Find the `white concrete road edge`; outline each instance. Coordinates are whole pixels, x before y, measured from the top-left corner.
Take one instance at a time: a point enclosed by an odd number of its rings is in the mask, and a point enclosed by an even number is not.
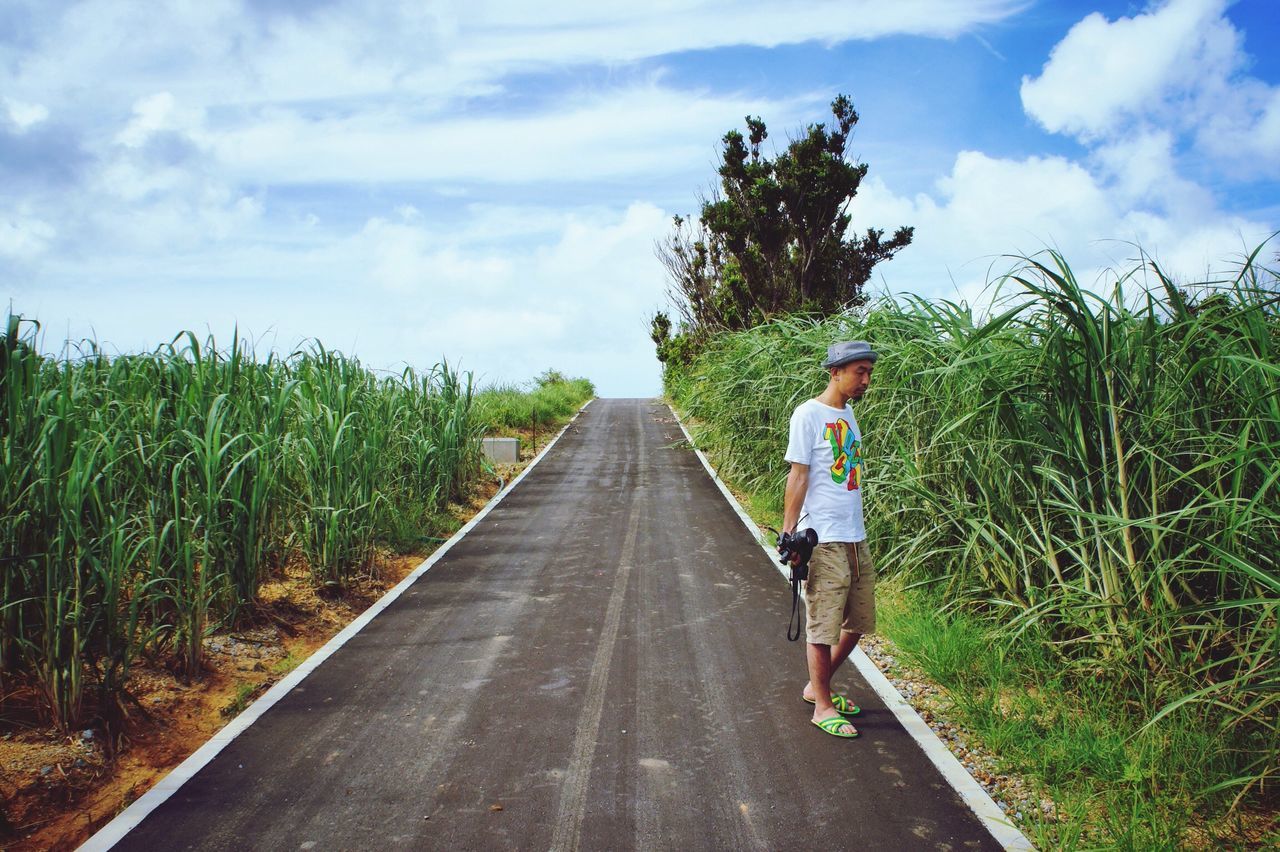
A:
[[[980,784],[965,769],[961,763],[861,649],[856,648],[849,658],[863,677],[913,738],[951,786],[1005,850],[1035,850],[1034,846],[1012,823]],[[789,573],[778,562],[776,552],[763,542],[761,530],[742,507],[697,445],[679,415],[672,408],[672,413],[698,457],[732,508],[754,536],[769,559],[783,577],[789,580]]]
[[[515,479],[500,491],[467,523],[400,582],[386,593],[354,620],[215,734],[200,748],[165,776],[153,787],[80,846],[80,852],[97,852],[109,849],[172,795],[229,744],[364,627],[432,567],[528,475],[590,404],[590,399]]]

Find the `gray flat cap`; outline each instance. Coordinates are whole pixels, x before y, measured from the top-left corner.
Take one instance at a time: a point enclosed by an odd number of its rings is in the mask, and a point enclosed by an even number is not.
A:
[[[878,353],[872,350],[869,343],[865,341],[847,341],[833,344],[828,347],[827,358],[822,367],[826,369],[837,367],[856,360],[868,360],[874,363],[878,357]]]

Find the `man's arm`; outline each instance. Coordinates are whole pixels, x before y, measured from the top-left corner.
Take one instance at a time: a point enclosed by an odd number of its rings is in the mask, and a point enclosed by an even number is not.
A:
[[[784,503],[783,532],[794,532],[798,522],[807,488],[809,473],[809,465],[791,462],[784,494]]]

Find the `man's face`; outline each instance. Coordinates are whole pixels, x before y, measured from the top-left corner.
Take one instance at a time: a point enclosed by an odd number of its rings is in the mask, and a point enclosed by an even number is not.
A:
[[[854,401],[860,400],[869,386],[873,369],[873,362],[869,360],[857,360],[833,369],[833,378],[841,394]]]

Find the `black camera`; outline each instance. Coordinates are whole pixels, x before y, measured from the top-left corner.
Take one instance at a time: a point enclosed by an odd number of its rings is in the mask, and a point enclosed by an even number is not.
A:
[[[778,539],[777,547],[780,557],[780,564],[791,565],[792,581],[803,581],[807,579],[808,565],[814,548],[818,543],[818,537],[815,531],[811,527],[791,533],[782,533]],[[793,556],[799,556],[798,560],[795,564],[791,564]]]

